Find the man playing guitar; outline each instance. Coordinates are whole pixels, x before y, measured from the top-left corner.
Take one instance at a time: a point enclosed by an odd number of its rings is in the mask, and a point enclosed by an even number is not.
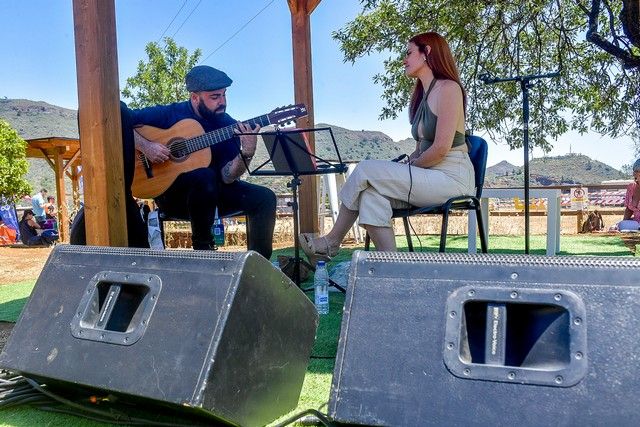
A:
[[[236,121],[226,113],[226,89],[233,82],[224,72],[208,66],[196,66],[186,75],[185,82],[191,97],[187,101],[129,111],[134,128],[135,146],[138,152],[138,159],[143,158],[143,173],[136,172],[133,189],[134,196],[145,197],[137,192],[136,182],[147,183],[165,174],[168,178],[154,187],[145,188],[168,216],[191,219],[193,249],[209,249],[213,247],[211,228],[214,222],[216,207],[220,216],[237,211],[243,211],[247,214],[248,230],[248,249],[256,251],[268,259],[272,251],[272,237],[275,224],[276,198],[273,190],[239,180],[255,153],[257,140],[256,135],[233,135],[237,133],[257,132],[261,126]],[[227,127],[232,130],[222,141],[191,154],[191,158],[203,156],[199,163],[180,169],[184,163],[176,154],[176,150],[184,140],[221,129]],[[154,129],[166,133],[160,138],[154,138]],[[171,131],[176,134],[166,134]],[[164,143],[157,140],[164,139]]]

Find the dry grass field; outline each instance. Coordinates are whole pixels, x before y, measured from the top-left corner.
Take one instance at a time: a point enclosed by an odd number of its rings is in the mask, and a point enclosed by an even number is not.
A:
[[[0,247],[0,285],[20,282],[37,278],[51,250],[50,248],[32,248],[22,247],[18,248]],[[492,235],[524,235],[524,219],[522,214],[509,213],[490,216],[489,228]],[[189,223],[167,223],[167,246],[174,248],[190,248],[190,232]],[[277,221],[274,233],[274,248],[289,247],[293,245],[293,223],[291,217],[280,217]],[[229,225],[225,228],[225,246],[222,250],[242,250],[246,245],[245,224]],[[440,234],[440,217],[416,217],[411,219],[411,224],[417,234]],[[454,215],[450,218],[449,229],[449,234],[467,235],[467,215]],[[536,235],[546,234],[546,215],[537,213],[530,218],[530,226],[531,234]],[[577,234],[578,229],[576,216],[563,213],[561,220],[562,235]],[[621,219],[621,213],[616,210],[611,212],[603,211],[603,217],[607,229]],[[401,220],[396,220],[395,226],[396,234],[401,236],[404,232]],[[324,229],[329,230],[332,224],[331,218],[324,221]],[[349,234],[347,241],[353,243],[353,236]]]

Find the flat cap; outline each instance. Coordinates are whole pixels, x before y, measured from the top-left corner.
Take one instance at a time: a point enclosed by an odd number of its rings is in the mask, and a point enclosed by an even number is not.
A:
[[[231,85],[232,81],[224,72],[209,66],[203,65],[192,67],[185,77],[186,88],[190,92],[211,91],[225,88]]]
[[[635,172],[640,171],[640,159],[639,159],[637,160],[636,160],[632,167],[632,171]]]

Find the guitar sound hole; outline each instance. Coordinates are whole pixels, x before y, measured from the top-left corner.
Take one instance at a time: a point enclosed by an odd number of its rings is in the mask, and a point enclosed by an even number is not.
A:
[[[184,150],[172,150],[172,156],[177,159],[179,159],[185,156],[186,152],[185,154]]]
[[[168,145],[168,147],[171,153],[171,158],[173,161],[180,162],[185,160],[188,156],[187,147],[186,147],[183,139],[176,139],[171,141]]]

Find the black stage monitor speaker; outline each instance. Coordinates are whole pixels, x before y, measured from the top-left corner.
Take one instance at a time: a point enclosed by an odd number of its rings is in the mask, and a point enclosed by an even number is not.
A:
[[[639,425],[640,414],[640,260],[631,258],[563,257],[409,253],[356,252],[353,258],[329,403],[329,415],[339,422],[372,425],[465,425]]]
[[[43,380],[46,384],[82,385],[184,408],[233,424],[262,425],[296,408],[319,319],[314,306],[295,284],[259,254],[252,252],[171,251],[60,245],[53,250],[0,358],[1,367]]]

